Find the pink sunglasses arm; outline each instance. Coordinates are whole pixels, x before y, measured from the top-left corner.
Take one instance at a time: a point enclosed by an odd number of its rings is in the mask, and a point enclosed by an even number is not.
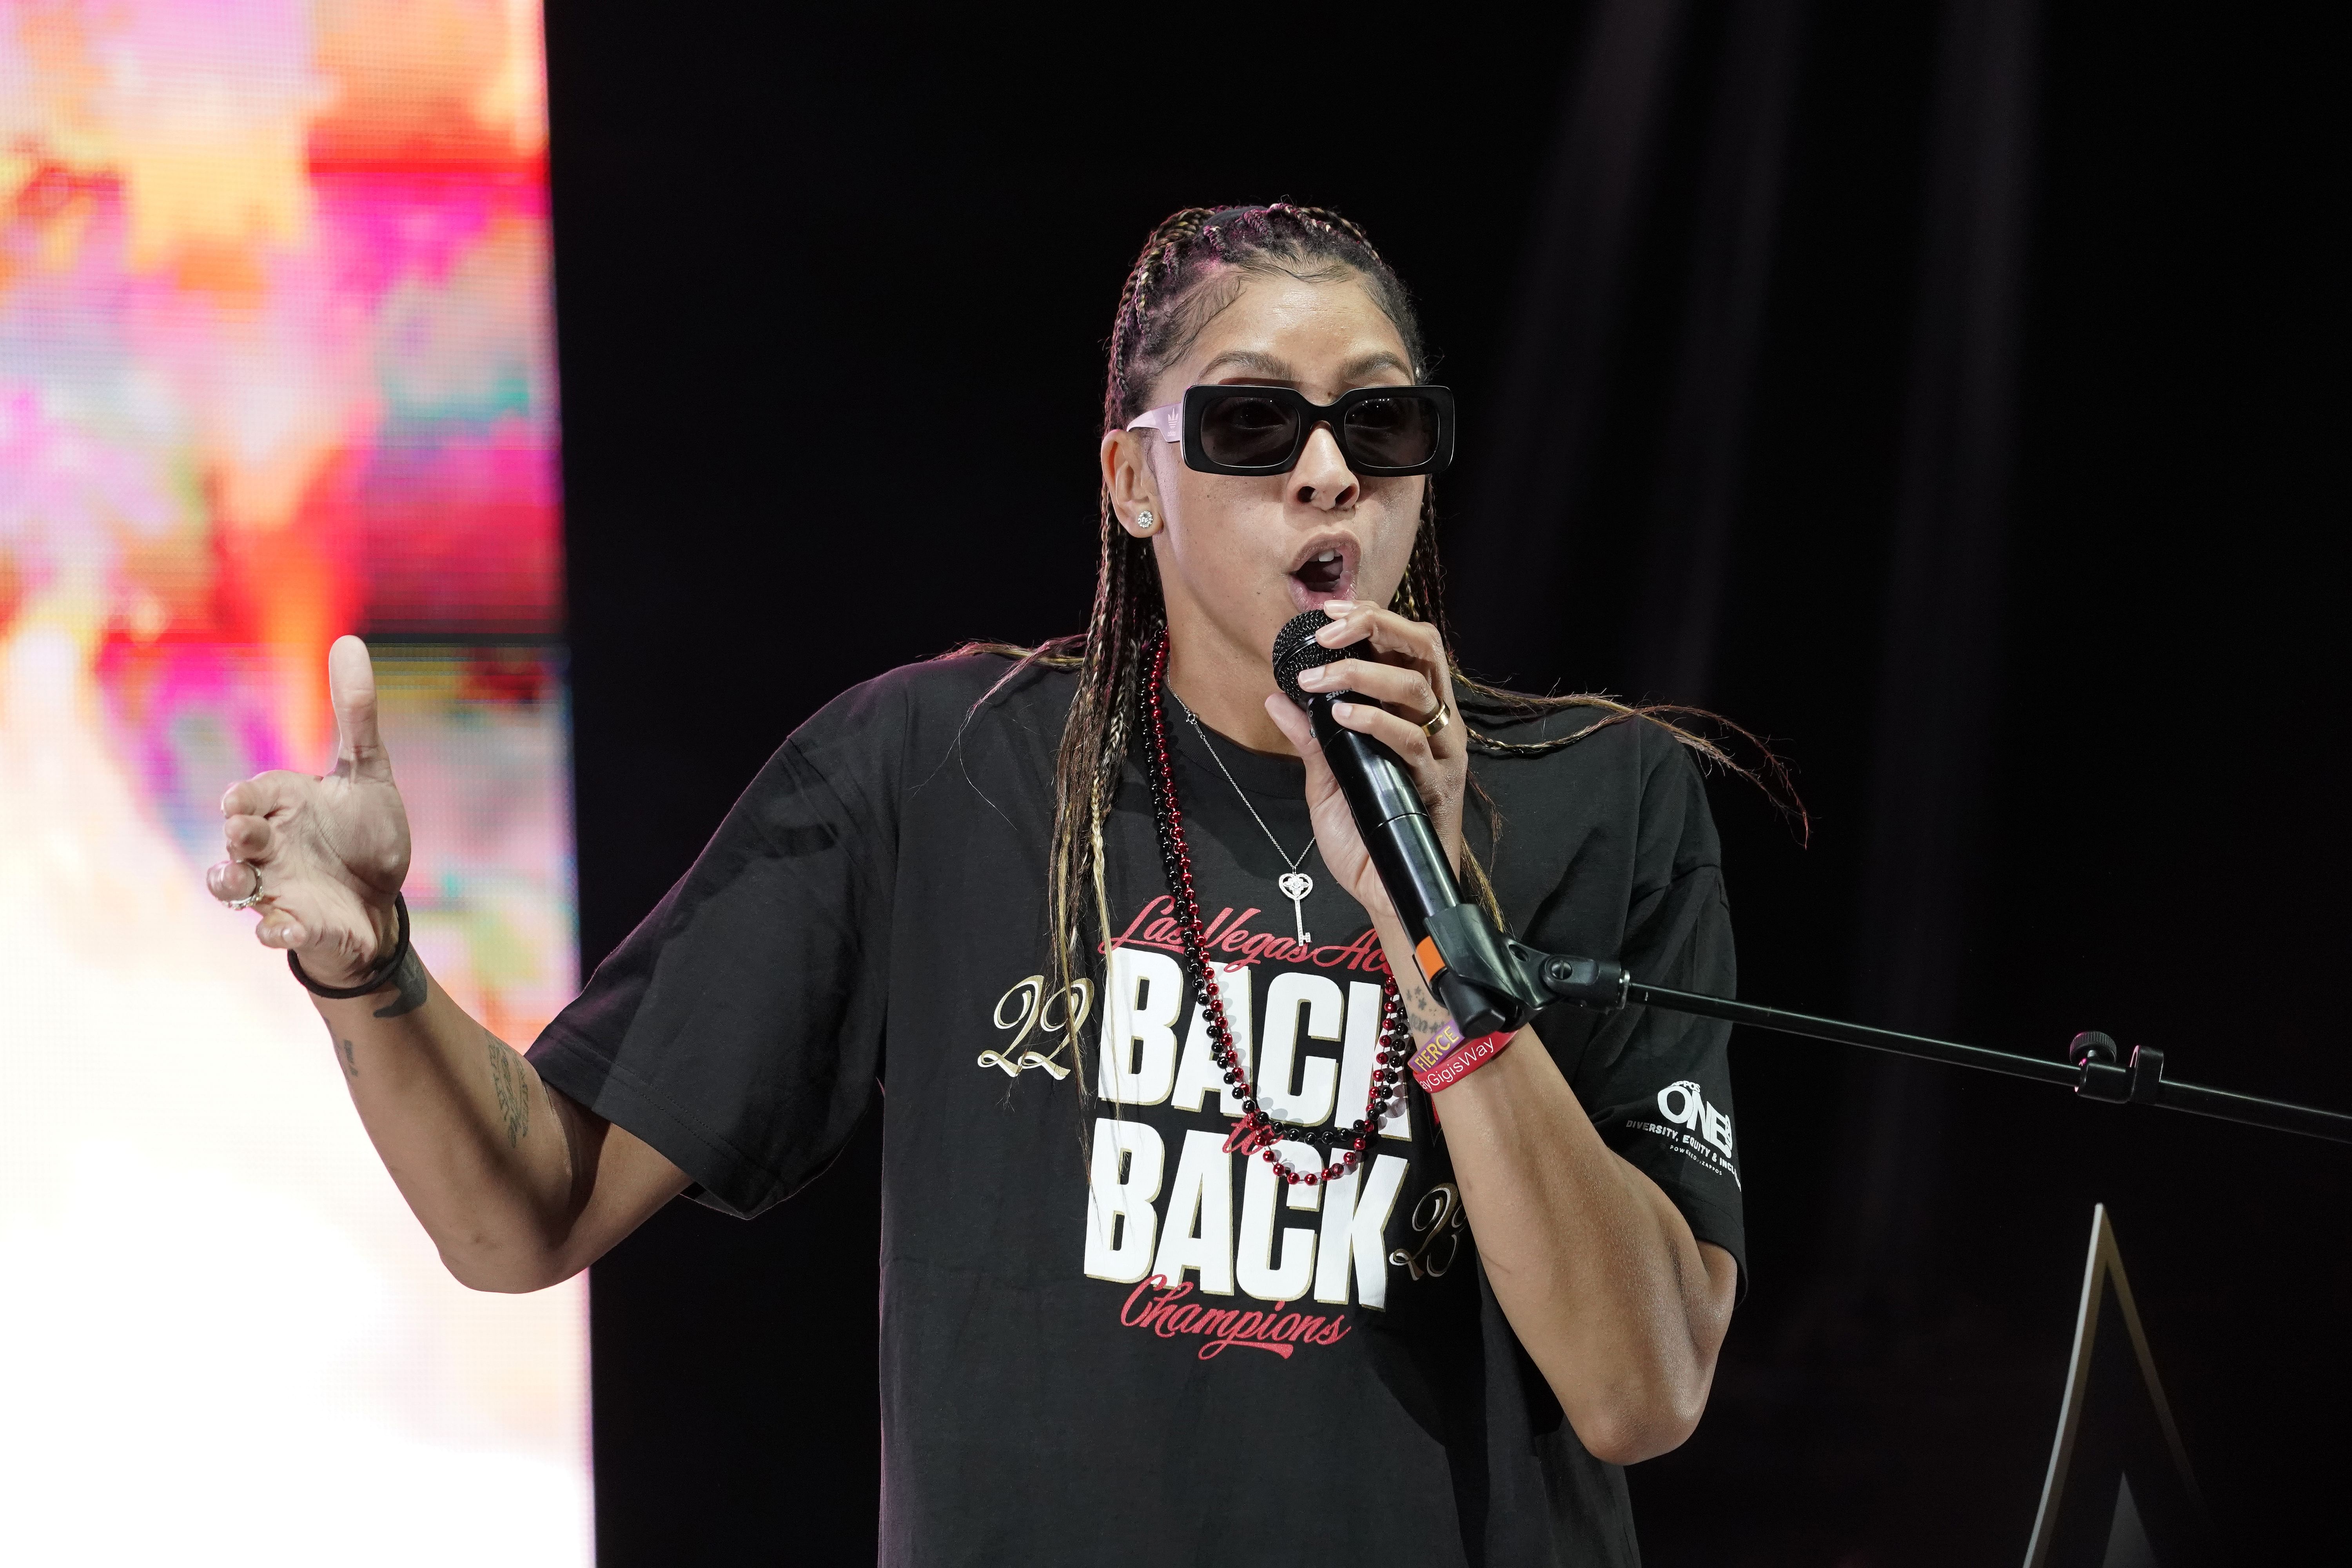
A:
[[[1149,410],[1129,422],[1126,430],[1147,428],[1157,430],[1167,443],[1179,443],[1182,438],[1182,404],[1177,403],[1163,405]]]

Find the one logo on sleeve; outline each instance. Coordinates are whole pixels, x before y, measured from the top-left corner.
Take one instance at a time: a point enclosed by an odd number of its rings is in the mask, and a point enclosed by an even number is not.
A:
[[[1656,1109],[1664,1124],[1643,1121],[1631,1121],[1633,1129],[1669,1139],[1685,1156],[1739,1183],[1733,1159],[1735,1142],[1731,1116],[1706,1100],[1700,1084],[1685,1079],[1664,1087],[1655,1097]]]

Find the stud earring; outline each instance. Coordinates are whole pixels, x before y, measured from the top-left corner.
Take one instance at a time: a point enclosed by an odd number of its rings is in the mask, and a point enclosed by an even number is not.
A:
[[[1139,533],[1148,534],[1156,531],[1158,524],[1155,513],[1147,508],[1139,511],[1136,518],[1136,524]]]

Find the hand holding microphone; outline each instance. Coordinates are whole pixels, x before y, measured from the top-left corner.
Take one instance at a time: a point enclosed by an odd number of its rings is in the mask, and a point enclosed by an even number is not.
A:
[[[1347,734],[1378,744],[1404,795],[1422,811],[1448,872],[1460,862],[1462,805],[1468,764],[1459,727],[1452,721],[1445,655],[1433,629],[1366,604],[1339,602],[1293,617],[1276,637],[1273,663],[1281,698],[1267,699],[1268,712],[1308,764],[1307,796],[1326,864],[1334,877],[1373,913],[1402,905],[1391,898],[1384,871],[1370,858],[1370,839],[1360,837],[1346,784],[1322,752]]]
[[[1454,871],[1461,844],[1461,806],[1467,769],[1462,726],[1454,717],[1446,654],[1434,628],[1366,605],[1307,612],[1286,624],[1275,641],[1272,662],[1285,700],[1269,699],[1267,710],[1307,761],[1309,802],[1328,865],[1369,910],[1392,909],[1434,993],[1466,1037],[1515,1027],[1528,1015],[1491,922],[1461,896]],[[1360,843],[1353,858],[1333,847]]]

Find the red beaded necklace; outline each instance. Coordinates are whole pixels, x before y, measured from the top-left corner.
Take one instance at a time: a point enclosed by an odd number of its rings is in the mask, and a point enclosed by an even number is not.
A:
[[[1286,1183],[1315,1184],[1352,1171],[1364,1160],[1370,1139],[1400,1089],[1412,1043],[1393,974],[1384,978],[1381,1029],[1364,1116],[1351,1124],[1310,1129],[1280,1125],[1261,1106],[1233,1039],[1211,965],[1175,785],[1160,696],[1170,647],[1163,632],[1146,664],[1144,700],[1149,776],[1162,859],[1187,970],[1206,1016],[1212,1057],[1240,1100],[1244,1114],[1226,1140],[1227,1152],[1256,1152]],[[1304,1143],[1322,1155],[1323,1166],[1313,1172],[1298,1172],[1281,1159],[1275,1144],[1284,1142]],[[1335,1150],[1340,1164],[1329,1166]]]

